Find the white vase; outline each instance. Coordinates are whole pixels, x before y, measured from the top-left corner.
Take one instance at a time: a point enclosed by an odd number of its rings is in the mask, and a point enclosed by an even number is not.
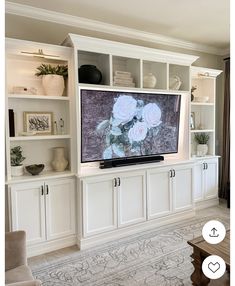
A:
[[[53,150],[54,154],[53,155],[53,161],[51,163],[52,166],[54,171],[56,171],[60,172],[65,170],[68,164],[68,160],[65,159],[64,152],[64,147],[57,147],[53,148]]]
[[[155,76],[151,73],[148,73],[148,74],[144,76],[143,81],[143,87],[146,88],[154,88],[156,86],[157,80]]]
[[[42,80],[42,84],[46,95],[51,96],[62,96],[63,94],[64,89],[65,85],[63,76],[54,74],[50,74],[46,75],[43,75]]]
[[[208,150],[208,145],[206,144],[198,144],[197,147],[197,156],[205,156],[207,154]]]
[[[20,176],[22,176],[24,173],[24,169],[23,165],[19,166],[11,166],[11,176],[15,177]]]

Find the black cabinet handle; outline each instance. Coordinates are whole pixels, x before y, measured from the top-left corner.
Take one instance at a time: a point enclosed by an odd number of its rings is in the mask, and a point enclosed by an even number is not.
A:
[[[205,163],[203,163],[203,170],[205,170]]]
[[[118,177],[118,186],[120,186],[121,182],[120,177]]]
[[[170,170],[169,173],[170,173],[169,177],[172,178],[173,177],[172,174],[172,170]]]
[[[175,177],[175,170],[173,168],[173,177]]]
[[[118,179],[114,178],[114,187],[117,187],[117,180]]]
[[[46,195],[50,194],[49,193],[49,188],[47,184],[46,186]]]
[[[44,193],[44,189],[42,184],[41,189],[41,194],[43,197]]]
[[[209,164],[205,163],[206,167],[206,169],[208,169],[208,165]]]

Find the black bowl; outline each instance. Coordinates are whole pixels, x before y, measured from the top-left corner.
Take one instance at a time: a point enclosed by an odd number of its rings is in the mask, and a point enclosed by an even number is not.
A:
[[[35,164],[31,165],[25,166],[26,170],[31,174],[34,175],[38,175],[44,168],[44,164]]]

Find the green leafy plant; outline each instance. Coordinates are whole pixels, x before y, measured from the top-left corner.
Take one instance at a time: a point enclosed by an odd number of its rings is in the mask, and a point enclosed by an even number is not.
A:
[[[10,157],[11,155],[11,166],[21,166],[23,161],[25,160],[25,156],[24,158],[22,154],[22,150],[21,146],[17,146],[13,148],[11,148]]]
[[[37,68],[37,72],[34,74],[37,76],[41,76],[51,74],[59,75],[64,77],[65,78],[69,77],[68,76],[68,66],[66,65],[61,65],[53,66],[49,64],[42,64],[38,67]]]
[[[195,141],[199,144],[207,144],[209,140],[209,135],[205,133],[196,133],[195,136]]]

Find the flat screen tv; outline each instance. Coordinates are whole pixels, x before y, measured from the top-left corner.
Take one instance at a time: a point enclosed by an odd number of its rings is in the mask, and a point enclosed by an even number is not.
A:
[[[121,158],[128,158],[176,153],[178,152],[179,123],[181,95],[137,92],[127,92],[103,90],[81,89],[81,163],[99,161]]]

